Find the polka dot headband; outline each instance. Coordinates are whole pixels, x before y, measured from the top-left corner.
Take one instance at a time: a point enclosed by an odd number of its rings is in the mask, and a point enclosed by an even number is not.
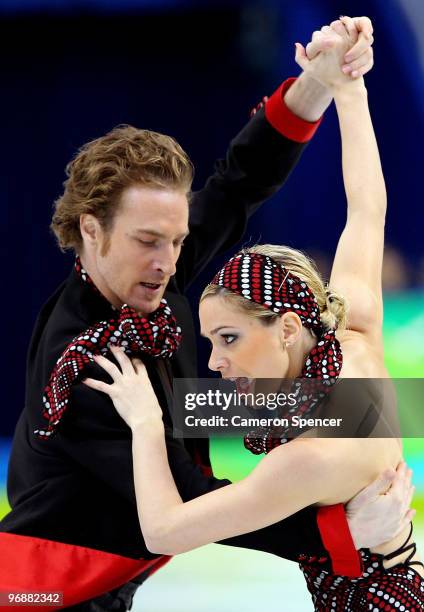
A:
[[[314,378],[321,381],[318,392],[313,388],[297,402],[296,407],[290,410],[292,416],[306,417],[312,414],[337,380],[341,370],[343,359],[341,348],[334,329],[326,330],[322,326],[319,307],[314,295],[306,283],[280,265],[268,256],[257,253],[239,253],[232,258],[215,276],[211,283],[225,288],[276,313],[295,312],[305,327],[314,331],[318,341],[307,356],[299,378]],[[277,429],[272,428],[259,428],[245,436],[244,441],[246,448],[255,454],[267,453],[277,446],[289,442],[285,427]],[[295,393],[300,393],[298,384],[295,380],[293,384]]]
[[[214,277],[211,284],[219,285],[278,314],[291,311],[297,313],[304,326],[313,330],[319,337],[322,333],[322,329],[319,306],[314,295],[306,283],[277,263],[268,256],[257,253],[240,253],[231,258],[227,263]]]

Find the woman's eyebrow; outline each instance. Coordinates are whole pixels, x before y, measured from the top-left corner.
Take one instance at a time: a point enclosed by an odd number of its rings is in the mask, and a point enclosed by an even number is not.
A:
[[[221,330],[225,328],[230,328],[235,326],[229,325],[222,325],[218,327],[217,327],[212,330],[211,329],[210,335],[214,335]],[[200,335],[203,337],[207,337],[201,330]]]

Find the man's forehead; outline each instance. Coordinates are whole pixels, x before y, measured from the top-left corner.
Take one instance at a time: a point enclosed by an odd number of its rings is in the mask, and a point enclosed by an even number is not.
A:
[[[133,186],[124,191],[122,195],[119,210],[116,216],[131,224],[131,230],[167,234],[171,231],[178,234],[187,232],[188,222],[188,203],[186,194],[173,190],[165,190]]]
[[[122,205],[128,208],[137,207],[147,208],[161,206],[168,206],[174,208],[179,206],[188,207],[188,195],[182,191],[169,188],[150,187],[139,185],[132,185],[122,192],[120,200]]]
[[[147,234],[154,237],[161,238],[166,238],[168,234],[161,231],[159,229],[150,227],[147,225],[144,227],[136,227],[131,231],[135,234],[143,234],[143,235]],[[186,237],[189,233],[189,229],[185,228],[181,232],[181,237]],[[179,231],[179,227],[174,227],[175,231]]]

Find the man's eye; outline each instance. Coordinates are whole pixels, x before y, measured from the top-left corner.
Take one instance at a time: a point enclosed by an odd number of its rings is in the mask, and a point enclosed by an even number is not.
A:
[[[141,244],[145,246],[154,246],[155,244],[155,242],[153,241],[146,241],[141,239],[137,239],[137,241]]]
[[[227,335],[222,335],[222,337],[224,340],[225,344],[232,344],[237,338],[237,336],[232,334],[225,334]]]
[[[184,241],[175,241],[174,243],[174,247],[178,248],[182,248],[184,245]]]

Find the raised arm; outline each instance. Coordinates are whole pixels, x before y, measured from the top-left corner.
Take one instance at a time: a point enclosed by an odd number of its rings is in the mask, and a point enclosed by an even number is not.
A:
[[[176,278],[180,289],[186,287],[216,255],[228,249],[241,239],[248,219],[261,205],[281,188],[298,161],[304,149],[318,127],[319,121],[332,99],[332,92],[306,71],[297,80],[289,79],[282,83],[264,105],[230,143],[225,158],[217,161],[214,174],[209,178],[203,189],[193,194],[190,210],[190,234],[184,243],[184,248],[178,263]],[[365,18],[358,18],[349,22],[356,34],[350,38],[346,48],[349,52],[344,60],[349,60],[352,66],[364,73],[372,68],[372,24]],[[312,58],[323,48],[319,37],[315,36],[307,51]],[[333,22],[332,27],[339,27],[346,29],[340,22]]]
[[[376,347],[381,344],[383,309],[382,304],[381,273],[384,242],[384,227],[386,208],[386,192],[377,145],[368,106],[367,93],[363,78],[352,80],[340,72],[341,58],[349,43],[347,33],[340,35],[326,32],[326,35],[332,46],[319,57],[310,62],[302,58],[301,65],[330,89],[334,97],[341,131],[343,176],[347,201],[347,221],[339,241],[330,278],[330,287],[348,299],[348,316],[347,327],[364,335]]]
[[[348,302],[348,328],[362,333],[371,341],[381,343],[382,337],[383,306],[382,299],[382,264],[384,244],[384,229],[387,199],[385,185],[376,141],[368,106],[367,92],[362,79],[336,88],[334,94],[341,132],[343,175],[348,207],[346,224],[339,241],[333,265],[330,281],[330,286],[345,296]]]

